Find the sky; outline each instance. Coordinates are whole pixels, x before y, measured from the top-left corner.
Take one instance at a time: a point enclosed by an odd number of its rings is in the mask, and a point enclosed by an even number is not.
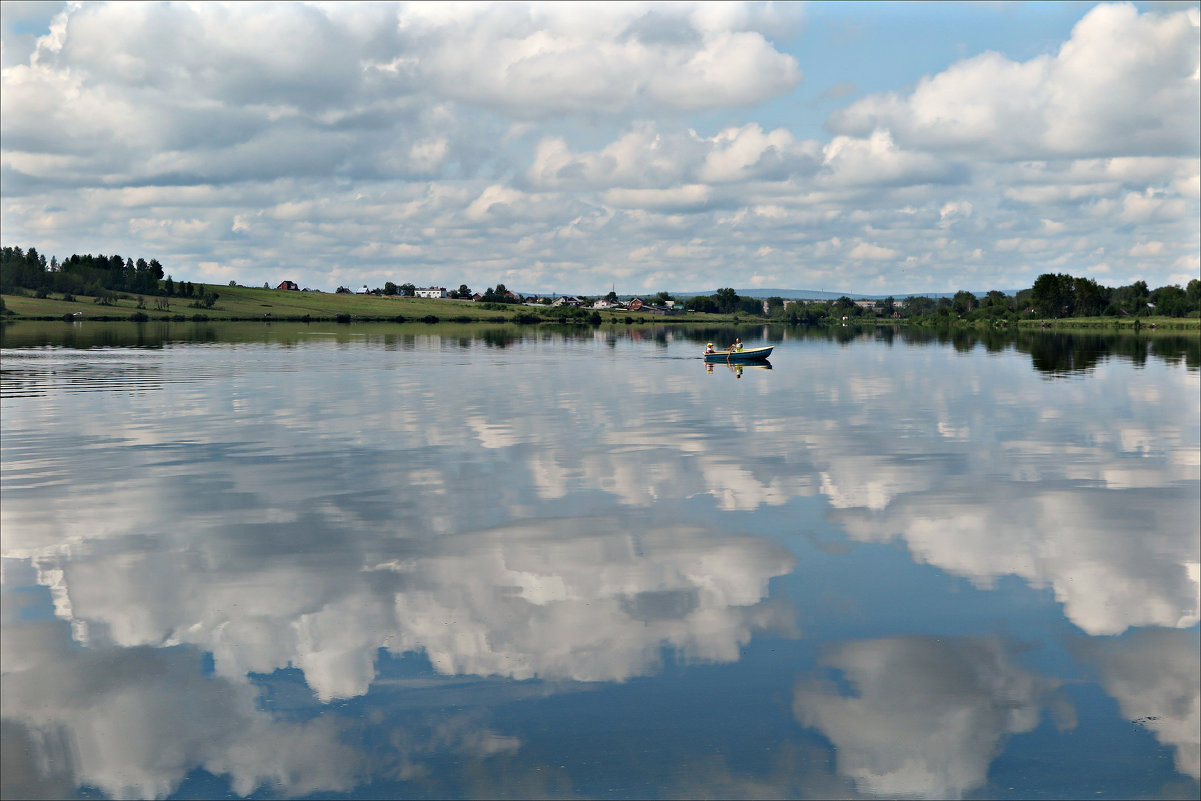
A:
[[[719,287],[805,289],[870,294],[1024,289],[1046,271],[1088,276],[1109,287],[1144,279],[1152,288],[1201,277],[1201,10],[1193,3],[328,3],[6,3],[0,5],[0,234],[5,246],[35,247],[47,257],[89,253],[158,259],[175,279],[274,286],[287,279],[315,289],[403,284],[581,294],[712,291]]]

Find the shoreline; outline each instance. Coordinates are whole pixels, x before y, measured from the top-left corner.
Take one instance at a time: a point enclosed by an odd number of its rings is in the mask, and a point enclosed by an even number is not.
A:
[[[0,295],[3,305],[2,319],[4,323],[69,321],[154,323],[239,323],[256,322],[353,324],[358,323],[435,323],[605,326],[610,325],[795,325],[786,319],[737,313],[675,312],[666,315],[635,311],[533,305],[483,304],[460,300],[324,293],[300,293],[284,290],[204,285],[202,289],[218,293],[218,300],[209,307],[172,297],[124,295],[103,304],[83,295],[73,300],[12,294]],[[1201,318],[1156,316],[1140,317],[1094,317],[1051,319],[1022,319],[1000,318],[967,320],[935,315],[895,319],[863,315],[811,323],[811,327],[892,327],[984,331],[1058,331],[1103,332],[1201,331]]]

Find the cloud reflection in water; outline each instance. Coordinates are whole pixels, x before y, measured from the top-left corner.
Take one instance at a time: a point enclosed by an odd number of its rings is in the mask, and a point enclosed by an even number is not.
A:
[[[901,637],[843,643],[831,648],[821,662],[840,673],[851,689],[846,694],[831,680],[805,680],[796,687],[793,704],[794,716],[804,725],[818,728],[836,747],[838,772],[851,778],[862,791],[891,797],[957,798],[986,783],[988,768],[1005,736],[1030,731],[1038,725],[1041,708],[1053,684],[1019,666],[1012,653],[999,640],[988,638]]]
[[[618,682],[662,672],[665,646],[682,664],[734,664],[755,633],[789,634],[797,612],[770,591],[773,578],[820,579],[776,541],[825,520],[850,544],[900,543],[912,557],[988,589],[1008,574],[1053,591],[1067,619],[1085,635],[1112,635],[1154,625],[1162,665],[1125,652],[1125,636],[1080,651],[1127,714],[1174,748],[1180,771],[1197,776],[1195,663],[1182,656],[1198,621],[1198,384],[1196,372],[1165,370],[1136,382],[1122,363],[1099,363],[1086,382],[1044,381],[1021,358],[859,342],[846,349],[779,346],[777,369],[715,383],[684,361],[656,363],[658,383],[632,376],[620,340],[612,357],[516,340],[502,365],[465,348],[472,372],[409,350],[308,346],[288,351],[289,369],[266,369],[281,357],[270,349],[188,350],[162,357],[156,391],[44,392],[5,400],[2,522],[6,563],[20,565],[18,586],[48,589],[57,621],[5,622],[5,721],[45,753],[72,752],[66,773],[115,795],[162,795],[196,765],[230,774],[236,793],[269,784],[291,794],[355,786],[354,755],[332,767],[309,755],[341,737],[336,725],[277,719],[259,710],[249,676],[294,667],[325,709],[376,690],[379,651],[425,654],[434,674],[573,682]],[[1003,641],[987,638],[932,639],[893,634],[830,645],[825,664],[859,689],[853,698],[834,685],[802,681],[793,707],[798,719],[837,747],[839,776],[812,773],[816,786],[885,794],[962,795],[980,787],[1006,739],[1035,727],[1056,683],[1023,667]],[[461,735],[433,735],[437,721],[390,731],[397,743],[440,742],[453,752],[503,756],[523,749],[521,737],[492,728],[486,717],[459,724]],[[409,781],[444,750],[411,746],[391,754],[393,765],[362,770]],[[259,765],[263,748],[287,748],[305,762],[281,776]],[[134,736],[118,747],[108,726],[130,702],[157,718],[125,716]],[[179,725],[175,755],[163,762],[146,746]],[[192,724],[174,724],[187,696],[206,708]],[[924,744],[902,735],[925,726],[946,735]],[[41,628],[52,632],[41,645],[7,647]],[[772,790],[730,768],[729,785]],[[216,677],[201,676],[198,653],[212,653]],[[170,378],[204,364],[202,382]],[[75,690],[58,700],[46,677]]]

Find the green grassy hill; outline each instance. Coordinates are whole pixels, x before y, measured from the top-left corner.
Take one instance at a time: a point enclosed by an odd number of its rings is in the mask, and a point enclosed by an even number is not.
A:
[[[664,316],[622,310],[560,309],[542,306],[487,304],[456,300],[312,292],[197,284],[197,293],[215,292],[219,296],[211,308],[194,303],[192,299],[118,293],[107,303],[97,303],[93,297],[79,296],[69,301],[57,292],[40,299],[27,294],[2,294],[3,308],[0,317],[7,321],[58,320],[77,313],[84,320],[139,321],[262,321],[418,322],[503,323],[565,322],[582,324],[611,323],[699,323],[712,324],[768,322],[752,315],[689,313]],[[1022,328],[1084,329],[1201,329],[1199,318],[1142,317],[1093,317],[1052,320],[1020,320],[1012,325]],[[896,321],[870,317],[854,318],[855,325],[910,325],[988,328],[996,323],[990,320],[968,322],[933,316]],[[825,324],[836,324],[835,318],[829,318]]]
[[[198,284],[196,293],[215,292],[219,297],[210,309],[196,304],[190,298],[142,296],[126,293],[120,294],[108,304],[97,303],[93,297],[77,296],[74,301],[65,300],[61,294],[52,293],[46,298],[8,294],[2,296],[5,320],[50,320],[77,313],[88,320],[125,320],[145,318],[151,320],[261,320],[269,315],[272,320],[294,321],[313,320],[391,321],[443,320],[465,322],[517,322],[562,321],[585,322],[594,310],[555,309],[539,306],[484,304],[458,300],[311,292]],[[667,318],[646,313],[602,310],[599,314],[601,322],[624,321],[627,316],[642,322],[710,322],[734,318],[726,315],[700,314],[674,315]]]

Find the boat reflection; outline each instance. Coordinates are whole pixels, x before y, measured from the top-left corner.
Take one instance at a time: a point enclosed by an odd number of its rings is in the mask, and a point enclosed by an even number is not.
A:
[[[751,363],[744,364],[738,363],[725,364],[724,367],[737,378],[741,379],[744,369],[761,370],[769,371],[773,369],[771,363],[767,361]],[[715,363],[705,363],[705,371],[707,375],[712,375],[714,372]]]

